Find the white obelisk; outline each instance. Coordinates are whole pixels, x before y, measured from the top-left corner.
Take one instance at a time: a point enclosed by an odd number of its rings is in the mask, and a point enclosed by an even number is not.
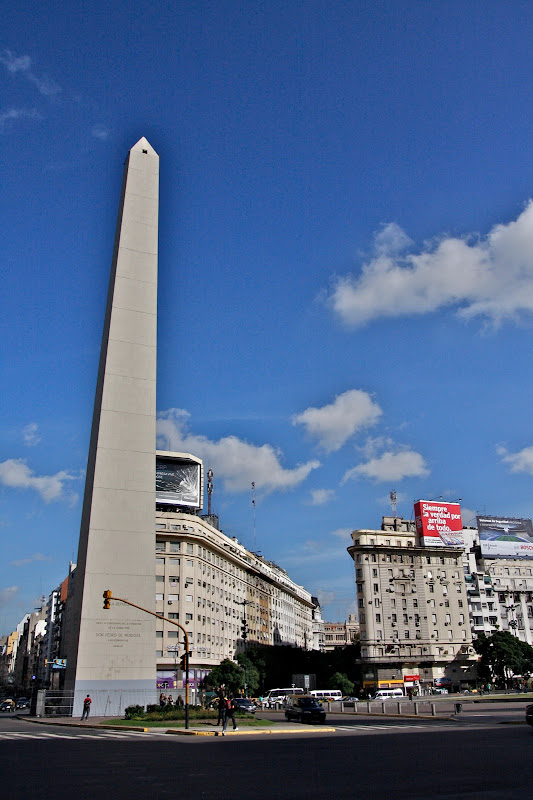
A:
[[[155,612],[155,487],[158,205],[159,157],[144,137],[130,150],[125,166],[113,256],[95,400],[77,561],[70,611],[65,689],[75,690],[73,715],[80,713],[84,696],[91,694],[93,714],[121,714],[129,704],[152,702],[156,692],[155,618],[123,604],[112,602],[110,610],[104,610],[102,596],[104,589]]]

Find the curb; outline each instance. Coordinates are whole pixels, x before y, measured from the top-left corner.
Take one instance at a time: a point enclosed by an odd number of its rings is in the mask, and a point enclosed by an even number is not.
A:
[[[227,733],[237,737],[241,736],[256,735],[263,735],[305,733],[313,733],[317,731],[324,732],[336,732],[335,728],[326,727],[314,728],[315,727],[303,728],[261,729],[257,729],[232,731],[227,731]],[[222,737],[222,731],[206,731],[178,729],[168,729],[166,733],[172,735]]]

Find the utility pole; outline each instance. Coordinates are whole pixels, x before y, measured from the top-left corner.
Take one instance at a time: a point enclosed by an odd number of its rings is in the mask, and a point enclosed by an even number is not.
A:
[[[249,601],[245,600],[239,604],[243,605],[243,617],[241,621],[242,625],[241,630],[241,636],[243,640],[244,644],[244,651],[245,659],[244,668],[245,672],[244,679],[244,686],[245,698],[247,695],[247,639],[248,630],[246,614],[246,606]]]

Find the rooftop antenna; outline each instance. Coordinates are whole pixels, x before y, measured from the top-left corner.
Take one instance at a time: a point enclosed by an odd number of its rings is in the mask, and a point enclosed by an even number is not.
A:
[[[390,498],[391,506],[393,517],[395,517],[396,519],[397,513],[397,494],[395,490],[391,490],[393,491],[390,491]]]
[[[208,516],[211,517],[211,498],[213,491],[213,478],[214,474],[212,469],[209,469],[207,475],[208,480],[207,484],[208,504]]]
[[[255,489],[255,482],[251,482],[252,495],[252,499],[253,521],[253,545],[254,553],[257,549],[256,542],[256,512]]]

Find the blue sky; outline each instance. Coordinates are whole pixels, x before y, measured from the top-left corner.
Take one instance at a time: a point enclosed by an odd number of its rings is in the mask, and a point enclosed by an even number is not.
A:
[[[144,134],[161,157],[158,383],[159,444],[200,454],[215,471],[213,503],[225,531],[254,547],[251,481],[256,481],[256,547],[322,600],[326,619],[343,619],[355,606],[348,531],[358,527],[379,527],[391,489],[398,493],[398,513],[411,518],[414,499],[461,499],[467,525],[479,513],[532,516],[533,434],[531,428],[533,269],[533,164],[529,154],[533,119],[531,56],[533,8],[525,2],[255,2],[155,2],[149,9],[129,3],[21,2],[4,7],[0,56],[0,112],[2,247],[2,411],[0,427],[0,633],[6,632],[67,574],[69,560],[75,560],[99,348],[123,163],[128,150]]]

